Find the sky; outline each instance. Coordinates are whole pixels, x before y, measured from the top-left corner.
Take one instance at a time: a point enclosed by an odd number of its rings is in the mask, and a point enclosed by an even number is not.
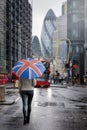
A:
[[[32,12],[33,16],[33,19],[32,17],[33,21],[32,27],[33,27],[32,31],[32,35],[34,35],[38,36],[39,40],[40,40],[41,33],[43,22],[44,19],[49,9],[52,9],[57,17],[61,15],[61,6],[64,1],[67,1],[65,0],[32,0],[33,14]]]

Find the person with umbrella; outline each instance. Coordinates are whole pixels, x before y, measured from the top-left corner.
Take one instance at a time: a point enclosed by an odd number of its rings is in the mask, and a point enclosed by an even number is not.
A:
[[[24,78],[19,78],[19,84],[20,88],[19,86],[20,94],[22,99],[23,107],[23,112],[24,120],[24,124],[29,123],[30,119],[31,108],[31,104],[33,97],[34,93],[33,80],[23,79]]]
[[[22,99],[23,109],[24,125],[28,123],[29,123],[30,119],[31,109],[31,105],[34,93],[34,87],[33,82],[34,78],[36,78],[42,76],[42,75],[46,69],[43,64],[40,60],[36,60],[32,58],[26,58],[28,59],[24,59],[19,61],[14,65],[13,69],[15,73],[19,78],[19,86],[20,94]]]

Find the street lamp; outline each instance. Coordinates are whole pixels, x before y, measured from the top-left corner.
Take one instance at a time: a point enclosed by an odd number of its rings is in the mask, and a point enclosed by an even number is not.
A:
[[[67,54],[65,67],[67,71],[68,76],[67,77],[67,83],[69,82],[69,78],[68,80],[70,74],[71,79],[72,77],[72,69],[71,71],[72,62],[70,60],[70,56],[71,46],[71,42],[69,38],[64,38],[66,39],[62,39],[59,41],[66,41],[67,45]]]
[[[70,56],[71,46],[71,42],[69,38],[67,38],[66,41],[67,41],[68,51],[67,57],[67,61],[69,64]]]

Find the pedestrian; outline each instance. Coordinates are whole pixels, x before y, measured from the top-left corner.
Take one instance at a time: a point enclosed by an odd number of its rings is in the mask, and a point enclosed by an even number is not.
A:
[[[12,78],[12,87],[15,87],[15,82],[16,76],[13,70],[12,70],[11,74]]]
[[[25,125],[25,124],[29,123],[30,119],[31,109],[31,105],[33,97],[34,91],[33,83],[33,79],[30,80],[21,78],[19,80],[19,91],[22,99],[23,109],[23,114],[24,120],[23,124]]]

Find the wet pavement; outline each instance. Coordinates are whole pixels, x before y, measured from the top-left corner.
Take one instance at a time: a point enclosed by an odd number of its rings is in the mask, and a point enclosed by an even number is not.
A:
[[[19,91],[18,87],[14,87],[14,84],[13,83],[9,83],[4,85],[5,89],[5,102],[0,102],[0,105],[11,105],[18,101],[20,98]]]
[[[72,87],[63,88],[55,86],[57,87],[43,88],[35,88],[34,91],[34,96],[32,104],[32,109],[30,123],[25,126],[23,126],[23,125],[22,104],[21,99],[16,102],[12,105],[8,105],[0,106],[0,118],[3,120],[0,120],[0,126],[1,130],[10,130],[8,129],[15,130],[38,130],[87,130],[87,88],[77,87],[79,88],[73,87]],[[2,108],[3,106],[3,110]]]
[[[9,88],[5,89],[5,101],[0,102],[0,105],[11,105],[18,101],[20,98],[19,92],[18,88],[10,88],[8,89]]]

